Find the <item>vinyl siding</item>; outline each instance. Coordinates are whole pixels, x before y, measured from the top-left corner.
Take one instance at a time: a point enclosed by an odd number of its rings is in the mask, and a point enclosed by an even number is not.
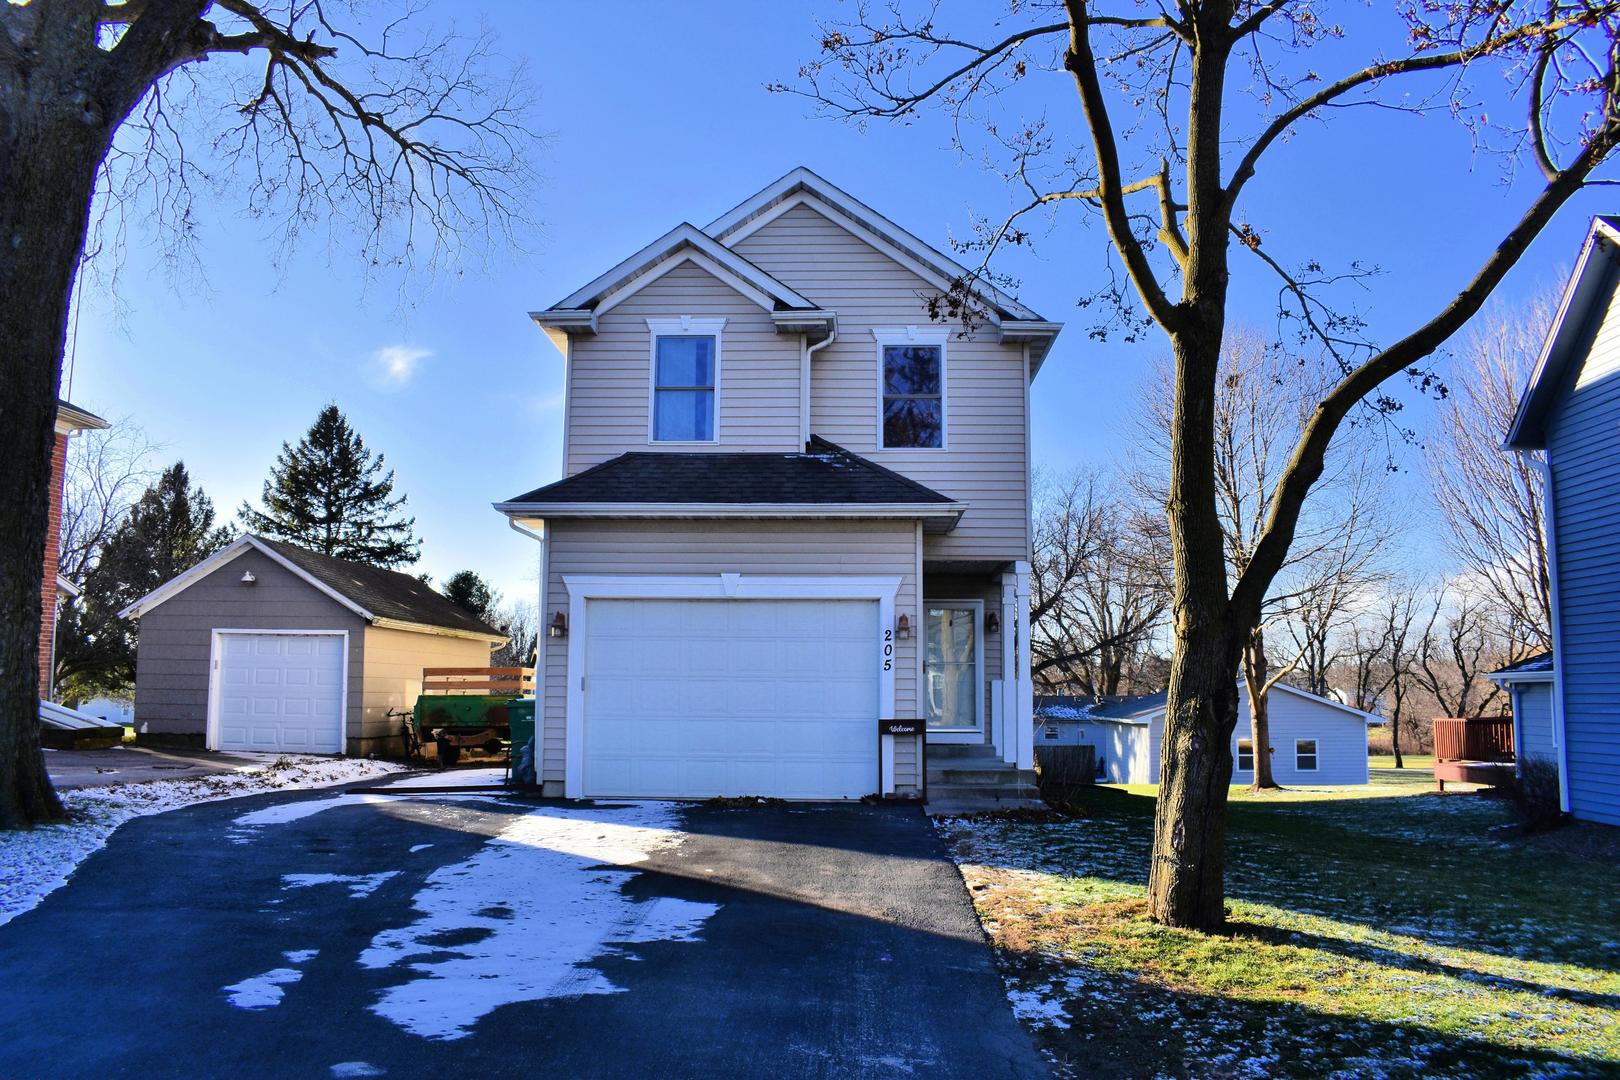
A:
[[[684,452],[711,450],[795,452],[804,449],[800,437],[801,338],[777,333],[767,312],[695,264],[689,263],[669,272],[600,317],[597,334],[573,337],[568,371],[566,476],[626,452],[665,449]],[[719,441],[714,444],[649,444],[649,422],[651,334],[646,319],[684,316],[727,319],[720,336]]]
[[[1518,718],[1522,744],[1518,749],[1518,756],[1523,759],[1535,756],[1556,761],[1556,744],[1553,732],[1552,707],[1553,684],[1549,682],[1523,684],[1518,688],[1517,697],[1519,712]]]
[[[1364,719],[1328,705],[1275,689],[1269,696],[1273,776],[1282,785],[1354,785],[1368,782],[1367,733]],[[1121,724],[1098,724],[1102,728],[1129,731],[1129,735],[1108,733],[1108,773],[1111,783],[1158,784],[1165,719],[1161,712],[1152,718],[1151,724],[1129,728]],[[1300,739],[1315,739],[1318,744],[1318,770],[1304,773],[1296,768],[1296,741]],[[1238,740],[1251,737],[1247,690],[1240,692],[1239,719],[1230,744],[1235,764]],[[1252,784],[1252,771],[1234,769],[1232,784]]]
[[[135,708],[138,732],[202,736],[206,733],[212,631],[216,629],[285,630],[345,630],[349,632],[347,721],[350,743],[360,736],[366,625],[361,618],[259,552],[250,548],[147,613],[139,620]],[[245,571],[252,571],[257,583],[249,587],[239,581]]]
[[[1615,526],[1620,507],[1620,298],[1612,292],[1583,365],[1550,413],[1547,429],[1555,511],[1560,665],[1563,684],[1567,774],[1571,813],[1578,818],[1620,825],[1620,665],[1615,662],[1615,645],[1620,633],[1620,532]]]
[[[1274,780],[1283,785],[1355,785],[1368,783],[1368,744],[1366,720],[1331,705],[1277,689],[1268,694],[1270,743],[1274,750],[1272,761]],[[1311,739],[1317,740],[1318,770],[1301,772],[1296,766],[1296,740]],[[1240,692],[1239,719],[1231,744],[1235,764],[1238,740],[1250,737],[1250,715],[1247,689]],[[1252,784],[1252,771],[1233,770],[1233,784]],[[1156,720],[1156,727],[1162,732],[1163,716]]]
[[[1096,744],[1103,763],[1105,780],[1110,783],[1135,784],[1150,783],[1149,776],[1156,775],[1156,764],[1151,760],[1152,734],[1149,726],[1107,722],[1098,722],[1079,726],[1094,728],[1096,732]]]
[[[1025,377],[1021,347],[999,345],[994,328],[982,327],[964,340],[954,330],[946,345],[946,450],[884,450],[879,448],[878,348],[871,329],[930,325],[926,302],[936,288],[809,207],[797,206],[732,246],[736,251],[821,306],[838,312],[838,340],[815,354],[811,380],[811,431],[970,505],[959,524],[951,533],[926,537],[927,558],[1027,559],[1029,555]]]
[[[908,613],[914,627],[921,625],[916,583],[916,528],[908,522],[711,522],[685,521],[557,521],[548,523],[548,583],[542,610],[545,621],[556,611],[568,611],[570,598],[563,577],[575,574],[669,575],[730,573],[807,576],[895,575],[903,579],[895,601],[895,614]],[[549,642],[544,652],[542,780],[562,784],[566,770],[567,650],[564,643]],[[918,634],[895,644],[895,717],[918,717],[916,666]],[[896,740],[896,783],[904,789],[920,786],[914,740]]]
[[[350,754],[403,755],[402,718],[388,716],[389,710],[411,710],[422,688],[422,669],[429,667],[485,667],[490,663],[488,642],[370,626],[364,630],[365,662],[362,666],[362,705],[358,730],[351,720]]]

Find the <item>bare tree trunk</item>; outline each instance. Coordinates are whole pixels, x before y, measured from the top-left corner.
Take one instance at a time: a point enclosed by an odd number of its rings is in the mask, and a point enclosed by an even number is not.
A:
[[[1398,769],[1404,768],[1400,737],[1401,733],[1402,701],[1403,693],[1397,689],[1395,693],[1394,703],[1391,713],[1391,735],[1394,760],[1394,767]]]
[[[1243,651],[1243,671],[1248,692],[1254,764],[1251,790],[1274,789],[1279,787],[1274,778],[1269,730],[1269,695],[1267,689],[1269,665],[1266,653],[1263,630],[1255,629]]]
[[[71,289],[84,246],[96,168],[105,147],[99,132],[99,118],[87,104],[71,109],[54,102],[60,122],[41,124],[24,115],[0,121],[0,250],[0,462],[0,505],[8,508],[0,517],[0,670],[0,828],[15,828],[61,817],[63,809],[49,781],[39,743],[38,682],[42,587],[55,415]]]

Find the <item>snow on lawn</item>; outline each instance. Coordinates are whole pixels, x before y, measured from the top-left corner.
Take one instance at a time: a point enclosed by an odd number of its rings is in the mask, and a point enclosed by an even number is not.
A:
[[[544,807],[515,820],[467,860],[437,869],[412,901],[419,918],[408,926],[381,931],[358,959],[363,968],[409,971],[415,978],[382,991],[371,1011],[422,1037],[449,1040],[466,1036],[476,1021],[504,1004],[566,996],[620,992],[622,988],[588,964],[631,943],[693,940],[718,905],[661,897],[640,902],[623,892],[635,865],[682,840],[677,809],[669,804],[648,803],[609,809]]]
[[[68,823],[42,826],[26,831],[0,832],[0,865],[7,871],[0,879],[0,926],[38,904],[46,895],[63,885],[81,862],[104,845],[115,830],[130,819],[199,803],[277,791],[313,789],[373,778],[400,771],[402,766],[389,762],[315,757],[285,758],[270,760],[263,768],[170,780],[157,780],[72,790],[61,793],[62,801],[73,816]]]

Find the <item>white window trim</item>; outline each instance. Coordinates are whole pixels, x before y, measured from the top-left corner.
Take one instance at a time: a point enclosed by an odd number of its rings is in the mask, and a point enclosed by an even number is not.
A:
[[[1316,739],[1295,739],[1295,754],[1294,763],[1296,772],[1320,772],[1320,757],[1321,753],[1320,740]],[[1299,764],[1301,754],[1300,745],[1307,742],[1313,744],[1314,749],[1310,756],[1315,760],[1316,764],[1307,769]]]
[[[205,728],[205,748],[212,750],[219,750],[219,710],[220,672],[222,637],[230,635],[321,636],[342,638],[341,688],[339,716],[339,755],[347,754],[347,713],[350,689],[349,671],[350,649],[349,630],[256,628],[234,629],[216,629],[211,630]]]
[[[990,743],[990,732],[986,729],[985,718],[986,675],[984,663],[984,601],[980,599],[957,599],[930,597],[924,599],[919,628],[918,652],[920,656],[926,656],[927,610],[930,606],[966,608],[971,607],[975,612],[975,656],[977,687],[974,697],[977,725],[975,729],[927,727],[927,697],[928,691],[925,659],[919,662],[922,670],[918,711],[922,720],[927,740],[934,743]]]
[[[723,329],[727,322],[726,318],[701,318],[690,316],[664,318],[649,318],[645,320],[649,329],[649,359],[647,441],[649,445],[666,446],[695,445],[715,445],[721,441],[721,381],[723,342]],[[713,336],[715,344],[712,430],[714,438],[706,440],[661,440],[656,438],[657,344],[660,336]]]
[[[948,396],[948,340],[950,335],[947,330],[914,326],[893,328],[871,328],[876,343],[875,354],[876,376],[875,427],[875,447],[879,453],[942,453],[949,449]],[[940,351],[941,443],[939,447],[888,447],[884,445],[883,417],[884,409],[884,350],[886,346],[901,346],[916,345],[937,347]]]
[[[1249,772],[1254,771],[1254,743],[1252,739],[1239,739],[1234,743],[1234,771]],[[1249,750],[1250,764],[1246,769],[1241,763],[1242,745],[1245,741],[1251,745]]]
[[[884,657],[885,631],[892,631],[895,619],[895,601],[902,579],[898,576],[772,576],[725,573],[693,576],[632,575],[562,575],[569,597],[565,741],[565,798],[580,798],[583,791],[586,642],[588,635],[588,601],[603,599],[659,599],[760,600],[793,599],[870,600],[879,603],[877,640],[873,642],[879,680],[879,718],[894,716],[895,683],[893,657]]]

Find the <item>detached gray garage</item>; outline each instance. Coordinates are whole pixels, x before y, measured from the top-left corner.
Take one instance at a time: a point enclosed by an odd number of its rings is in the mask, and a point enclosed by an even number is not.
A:
[[[420,690],[424,667],[484,667],[504,636],[413,576],[322,555],[262,536],[244,535],[229,547],[131,605],[121,615],[139,620],[135,714],[138,737],[142,742],[191,745],[229,751],[400,755],[403,751],[399,711],[410,709]]]

